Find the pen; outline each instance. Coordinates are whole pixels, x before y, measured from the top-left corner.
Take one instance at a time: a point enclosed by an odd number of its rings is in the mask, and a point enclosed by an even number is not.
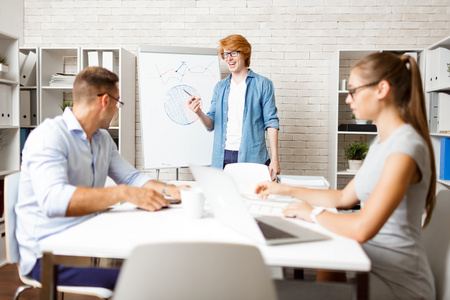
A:
[[[192,97],[192,96],[189,92],[184,89],[182,90],[187,94]]]

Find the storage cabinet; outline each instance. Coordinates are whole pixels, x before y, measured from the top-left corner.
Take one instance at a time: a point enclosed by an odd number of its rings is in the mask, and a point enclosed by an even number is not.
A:
[[[440,175],[443,171],[440,165],[447,159],[447,167],[450,159],[450,152],[441,152],[443,148],[441,141],[442,138],[450,139],[450,37],[448,37],[425,49],[426,56],[425,79],[425,90],[429,105],[428,114],[429,112],[429,123],[431,139],[433,144],[435,156],[438,182],[450,187],[450,180],[439,179]],[[446,173],[449,174],[450,170],[446,170]]]
[[[136,64],[135,55],[125,49],[119,48],[82,48],[81,65],[83,69],[90,66],[101,66],[110,70],[119,76],[119,81],[120,99],[124,104],[113,119],[108,130],[110,134],[115,141],[121,154],[130,164],[135,165],[135,80]]]
[[[40,48],[39,63],[39,93],[40,104],[39,111],[39,123],[43,121],[47,118],[53,118],[62,114],[64,102],[71,102],[73,99],[72,91],[73,87],[73,81],[80,68],[80,48]]]
[[[6,263],[6,257],[4,215],[3,190],[3,183],[4,177],[19,170],[20,164],[19,154],[20,146],[20,140],[19,97],[19,55],[18,38],[2,32],[0,32],[0,55],[6,58],[6,64],[0,68],[0,190],[0,251],[0,267]]]
[[[39,106],[38,115],[39,123],[43,121],[47,118],[53,118],[63,113],[63,108],[67,105],[72,105],[73,97],[73,80],[78,72],[90,65],[99,65],[108,68],[119,76],[119,87],[121,95],[121,99],[125,104],[119,111],[118,115],[114,118],[108,131],[115,141],[122,156],[134,166],[135,160],[135,57],[132,53],[121,48],[62,48],[44,47],[39,49],[39,57],[38,98]],[[93,60],[96,55],[97,60]]]
[[[19,124],[19,83],[18,38],[4,33],[0,32],[0,54],[7,58],[7,68],[2,68],[0,75],[0,179],[9,174],[19,170],[19,149],[20,143]]]

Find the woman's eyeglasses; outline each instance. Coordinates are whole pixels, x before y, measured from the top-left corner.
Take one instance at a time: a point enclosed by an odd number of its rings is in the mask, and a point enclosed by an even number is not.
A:
[[[378,82],[374,82],[367,84],[356,87],[355,88],[347,89],[348,92],[354,101],[354,96],[353,96],[355,92],[359,89],[372,86],[376,85],[381,81],[376,81]]]

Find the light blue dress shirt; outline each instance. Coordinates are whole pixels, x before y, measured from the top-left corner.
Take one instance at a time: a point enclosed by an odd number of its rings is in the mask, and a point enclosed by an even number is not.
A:
[[[279,130],[279,120],[277,116],[277,109],[275,103],[274,89],[272,81],[265,77],[257,74],[249,69],[246,81],[247,87],[243,117],[242,134],[238,157],[238,162],[250,162],[263,164],[270,158],[267,149],[265,139],[265,131],[269,126]],[[228,115],[228,102],[230,87],[231,73],[228,77],[220,81],[215,87],[211,104],[211,108],[207,114],[214,122],[214,140],[211,166],[217,168],[223,168],[224,155]]]
[[[90,142],[80,124],[73,114],[70,108],[66,108],[63,115],[52,119],[47,119],[30,134],[24,146],[19,191],[19,199],[16,206],[17,220],[16,235],[19,243],[20,259],[20,267],[22,274],[28,274],[32,269],[37,259],[43,256],[38,245],[41,239],[65,230],[93,216],[89,215],[78,217],[65,217],[67,207],[77,187],[104,187],[108,175],[118,184],[125,184],[135,186],[143,186],[147,181],[151,180],[151,176],[139,172],[120,155],[114,142],[108,132],[102,128],[93,134]]]

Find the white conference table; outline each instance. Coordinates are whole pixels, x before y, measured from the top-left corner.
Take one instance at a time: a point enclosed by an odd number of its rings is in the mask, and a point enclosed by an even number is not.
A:
[[[119,206],[109,211],[98,215],[61,233],[49,237],[41,241],[40,246],[43,252],[42,271],[42,299],[56,298],[56,289],[55,280],[58,265],[112,267],[119,268],[122,261],[128,257],[134,247],[141,244],[150,243],[189,241],[227,242],[256,245],[261,252],[266,264],[272,266],[343,271],[352,271],[366,279],[372,264],[360,245],[355,241],[332,233],[318,225],[298,220],[289,220],[298,224],[329,235],[332,239],[324,241],[290,244],[273,246],[259,245],[249,238],[222,224],[213,217],[205,217],[201,219],[193,220],[185,218],[181,203],[170,208],[155,212],[144,211],[127,204]]]

